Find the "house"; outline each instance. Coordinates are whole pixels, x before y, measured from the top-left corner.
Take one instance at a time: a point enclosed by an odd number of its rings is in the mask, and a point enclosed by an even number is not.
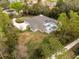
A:
[[[19,24],[20,26],[18,26],[18,29],[23,30],[27,29],[27,27],[30,27],[30,28],[33,32],[36,32],[36,31],[46,32],[46,33],[50,33],[57,30],[58,27],[57,27],[57,21],[54,19],[47,17],[43,15],[35,16],[34,17],[27,17],[24,22],[25,25],[23,26],[23,24],[22,23],[16,23]],[[15,24],[14,26],[16,26],[17,27]],[[28,25],[26,26],[26,24]],[[22,24],[22,25],[21,24]]]

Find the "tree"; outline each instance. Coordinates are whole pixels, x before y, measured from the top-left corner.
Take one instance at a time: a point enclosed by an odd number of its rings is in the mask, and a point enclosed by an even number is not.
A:
[[[29,14],[34,15],[39,15],[41,12],[41,6],[39,4],[35,4],[31,7],[29,7],[28,11],[29,9]]]
[[[7,45],[4,43],[8,40],[7,39],[5,36],[4,29],[9,20],[9,16],[6,14],[2,12],[2,8],[0,6],[0,54],[1,58],[0,56],[1,59],[4,59],[8,56],[6,56],[5,57],[3,56],[7,54],[8,55],[7,52],[5,52],[7,49]]]
[[[41,59],[39,58],[47,59],[45,58],[51,57],[52,54],[56,53],[56,52],[61,50],[63,48],[62,44],[57,40],[59,39],[55,37],[51,37],[47,36],[49,37],[44,38],[42,42],[38,44],[32,43],[34,42],[29,42],[28,47],[28,53],[29,59]]]
[[[59,41],[59,38],[52,36],[53,37],[49,37],[43,40],[45,41],[42,42],[42,46],[41,47],[43,51],[42,53],[46,58],[51,56],[53,54],[57,52],[62,50],[63,46]]]
[[[0,8],[0,20],[1,18],[0,23],[0,30],[1,30],[5,29],[3,27],[7,24],[9,20],[9,16],[6,14],[2,12],[2,8]],[[4,24],[5,24],[5,25],[4,26]]]
[[[58,16],[59,26],[60,30],[64,32],[66,31],[68,26],[69,20],[69,19],[66,14],[67,13],[61,13],[59,17]]]
[[[14,58],[12,59],[16,59],[15,55],[13,55],[13,53],[16,49],[17,41],[18,37],[18,33],[19,33],[16,28],[15,29],[11,23],[9,23],[5,26],[4,33],[5,31],[5,35],[7,39],[8,40],[4,43],[9,47],[7,49],[9,56],[8,58],[10,59]]]
[[[57,7],[59,7],[61,11],[67,12],[68,14],[69,10],[71,10],[79,12],[78,9],[79,11],[79,1],[77,0],[58,0],[57,5]]]
[[[79,31],[79,23],[78,25],[79,21],[79,16],[76,12],[70,11],[69,16],[71,17],[69,18],[67,17],[65,13],[60,14],[59,18],[58,16],[59,26],[60,31],[59,36],[60,40],[63,44],[73,41],[73,40],[78,38],[79,34],[78,35]]]
[[[20,2],[14,2],[10,4],[10,8],[15,9],[18,13],[21,9],[22,11],[23,6],[24,5]]]
[[[37,3],[32,5],[33,6],[28,6],[28,4],[25,4],[24,9],[23,7],[24,15],[26,14],[27,15],[36,15],[43,14],[47,16],[49,16],[49,14],[50,10],[48,6],[44,6],[41,4],[41,0],[37,0],[39,1]]]
[[[66,44],[74,40],[75,37],[74,36],[71,32],[71,28],[69,24],[71,24],[70,20],[67,16],[66,13],[61,13],[59,17],[58,18],[59,24],[59,28],[60,30],[58,35],[62,44]]]
[[[51,9],[53,10],[50,11],[50,17],[55,18],[57,19],[59,16],[59,14],[64,13],[66,13],[68,17],[68,13],[70,9],[70,6],[65,3],[64,0],[57,0],[57,3],[55,7]]]
[[[68,4],[71,8],[73,11],[78,11],[79,9],[79,1],[77,0],[66,0],[68,1],[64,0],[66,4]]]
[[[75,12],[71,11],[70,14],[70,24],[69,25],[71,29],[71,31],[77,39],[78,35],[79,36],[78,32],[79,34],[79,15]],[[73,30],[72,31],[72,29],[73,29]]]
[[[0,8],[0,29],[1,27],[0,34],[0,53],[1,57],[0,58],[2,59],[2,58],[6,59],[4,58],[9,59],[10,59],[14,58],[14,54],[13,56],[12,54],[15,49],[16,43],[18,37],[17,34],[18,36],[18,31],[15,29],[11,23],[11,20],[10,20],[8,15],[2,12],[2,8]],[[5,56],[6,55],[8,56]]]

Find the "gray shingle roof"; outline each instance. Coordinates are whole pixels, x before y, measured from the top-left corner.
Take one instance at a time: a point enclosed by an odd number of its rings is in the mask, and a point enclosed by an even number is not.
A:
[[[39,30],[44,32],[46,30],[44,24],[48,23],[52,22],[50,23],[55,23],[56,25],[57,21],[56,20],[42,15],[37,16],[25,18],[27,19],[24,21],[29,23],[32,30],[39,29]]]

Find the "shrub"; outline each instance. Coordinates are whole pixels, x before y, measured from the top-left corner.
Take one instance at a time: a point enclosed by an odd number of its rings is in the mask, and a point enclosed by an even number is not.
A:
[[[23,18],[19,18],[15,21],[18,23],[23,23],[24,21],[24,19]]]

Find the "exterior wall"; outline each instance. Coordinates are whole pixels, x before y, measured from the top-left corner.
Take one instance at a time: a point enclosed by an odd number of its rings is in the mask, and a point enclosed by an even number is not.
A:
[[[39,30],[37,29],[32,29],[31,27],[31,31],[35,32]]]

